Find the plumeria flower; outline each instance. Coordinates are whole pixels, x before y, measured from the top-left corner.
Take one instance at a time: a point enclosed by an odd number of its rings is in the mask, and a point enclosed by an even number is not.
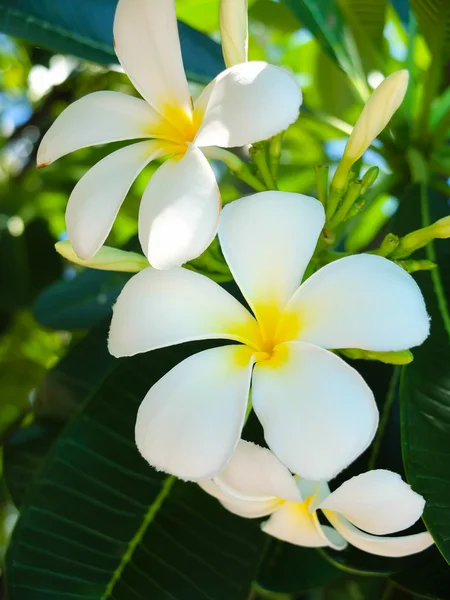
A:
[[[152,177],[143,195],[139,217],[139,237],[144,253],[154,268],[163,269],[178,265],[196,257],[206,249],[216,234],[221,204],[221,198],[214,174],[202,151],[211,146],[232,147],[245,145],[269,138],[285,129],[296,120],[301,102],[301,93],[292,75],[283,69],[261,62],[246,62],[232,66],[217,76],[205,89],[193,105],[184,71],[178,34],[174,0],[119,0],[114,25],[115,48],[120,63],[143,99],[111,91],[94,92],[73,103],[61,114],[44,137],[38,151],[38,165],[42,167],[77,149],[107,142],[137,139],[143,140],[112,153],[97,164],[78,182],[69,199],[66,214],[68,236],[74,250],[81,259],[89,259],[99,250],[108,235],[120,207],[134,180],[147,164],[158,158],[171,156]],[[233,42],[232,36],[246,36],[246,32],[231,22],[227,29],[226,48]],[[223,18],[231,18],[229,9],[224,9]],[[234,43],[239,46],[245,42],[235,38]]]
[[[114,308],[109,340],[109,351],[118,358],[193,340],[222,339],[240,342],[193,354],[170,371],[151,388],[139,408],[136,425],[136,446],[151,465],[185,479],[196,480],[217,474],[226,466],[241,435],[252,381],[252,402],[270,448],[294,472],[310,480],[329,480],[354,460],[370,443],[378,425],[378,412],[373,395],[361,376],[330,349],[356,348],[375,351],[400,351],[422,343],[429,333],[429,321],[420,289],[409,274],[388,259],[368,254],[347,257],[328,264],[299,285],[312,256],[325,221],[323,206],[315,199],[299,194],[269,191],[238,200],[224,207],[219,228],[220,245],[234,278],[249,305],[252,313],[220,286],[204,276],[179,267],[166,272],[148,268],[133,277],[123,289]]]
[[[288,470],[269,450],[242,440],[225,470],[212,480],[200,482],[201,487],[220,501],[225,508],[238,515],[249,518],[254,518],[271,515],[262,525],[263,531],[279,539],[296,545],[310,547],[329,547],[342,551],[348,543],[364,551],[381,556],[399,557],[420,552],[434,543],[431,535],[427,532],[397,537],[382,537],[405,529],[413,525],[422,515],[425,503],[423,497],[418,494],[395,473],[387,470],[373,470],[351,478],[331,493],[327,482],[313,482],[293,477]],[[321,524],[317,514],[319,509],[333,527]]]

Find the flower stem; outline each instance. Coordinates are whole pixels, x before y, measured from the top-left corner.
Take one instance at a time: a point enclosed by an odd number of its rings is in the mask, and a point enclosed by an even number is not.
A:
[[[207,157],[214,160],[219,160],[225,164],[234,174],[238,178],[246,183],[257,191],[264,191],[267,189],[263,183],[253,174],[247,164],[237,156],[231,152],[217,147],[209,147],[204,149],[204,152]]]

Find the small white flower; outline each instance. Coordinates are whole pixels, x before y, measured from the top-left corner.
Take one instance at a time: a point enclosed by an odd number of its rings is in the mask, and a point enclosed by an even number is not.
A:
[[[220,245],[233,275],[255,316],[211,279],[179,267],[169,271],[143,270],[126,284],[114,308],[109,341],[110,352],[116,356],[127,356],[193,340],[226,338],[242,344],[224,346],[195,354],[177,365],[152,387],[139,408],[136,426],[136,446],[151,465],[185,479],[196,480],[214,475],[224,468],[241,436],[252,378],[252,405],[264,428],[266,443],[292,471],[310,480],[330,479],[348,465],[369,445],[377,428],[378,411],[372,394],[360,375],[329,349],[357,348],[375,351],[399,351],[422,343],[429,333],[429,321],[420,289],[409,274],[387,259],[372,254],[352,256],[328,264],[300,285],[325,221],[323,206],[315,199],[295,193],[264,192],[231,203],[224,208],[219,228]]]
[[[254,518],[271,515],[262,525],[263,531],[279,539],[296,545],[310,547],[329,547],[339,550],[345,549],[348,543],[364,551],[381,556],[399,557],[420,552],[434,543],[428,532],[397,537],[380,537],[404,530],[414,524],[422,515],[425,503],[423,497],[418,494],[395,473],[387,470],[373,470],[351,478],[331,493],[326,482],[313,482],[293,477],[283,464],[268,450],[241,439],[231,460],[223,472],[212,480],[198,482],[204,490],[215,497],[230,511],[243,517]],[[319,508],[332,526],[320,524],[317,514]]]
[[[66,214],[68,237],[77,255],[83,259],[90,259],[104,243],[119,209],[135,178],[151,160],[172,155],[151,179],[143,195],[139,218],[139,237],[144,253],[155,268],[165,269],[186,262],[202,253],[215,236],[221,205],[220,193],[213,172],[200,148],[211,146],[229,147],[246,145],[268,138],[287,128],[297,118],[301,101],[301,93],[294,79],[287,71],[263,62],[246,62],[221,72],[205,89],[193,106],[184,72],[177,27],[174,0],[120,0],[116,12],[114,30],[116,53],[126,73],[144,100],[116,92],[106,91],[92,93],[73,103],[59,117],[44,137],[38,151],[38,166],[44,166],[77,149],[107,142],[137,139],[148,139],[116,151],[99,162],[77,184],[70,197]]]

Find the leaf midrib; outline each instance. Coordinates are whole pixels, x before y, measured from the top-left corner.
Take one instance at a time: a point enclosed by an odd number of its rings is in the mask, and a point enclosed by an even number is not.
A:
[[[177,479],[173,476],[170,476],[165,479],[161,489],[154,502],[150,505],[141,525],[134,536],[129,543],[126,551],[123,555],[120,563],[115,570],[102,596],[101,600],[106,600],[110,598],[116,583],[119,581],[124,570],[128,564],[132,559],[134,552],[141,542],[148,528],[163,505]]]

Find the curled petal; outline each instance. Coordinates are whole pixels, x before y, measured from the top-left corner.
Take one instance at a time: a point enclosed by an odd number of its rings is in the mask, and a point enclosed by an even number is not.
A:
[[[63,156],[76,150],[90,146],[112,142],[139,138],[152,137],[151,132],[157,129],[161,120],[160,115],[155,111],[143,100],[117,92],[109,91],[100,91],[89,94],[69,105],[59,116],[44,136],[38,149],[37,160],[38,167],[43,167]]]
[[[380,556],[393,557],[400,557],[418,553],[429,547],[434,543],[432,537],[428,532],[424,532],[417,534],[395,537],[382,537],[368,534],[360,530],[342,516],[332,511],[325,510],[324,512],[327,518],[344,539],[352,545],[366,552]]]
[[[291,342],[277,346],[271,358],[257,363],[254,370],[252,393],[253,407],[263,426],[265,438],[270,448],[291,471],[308,480],[330,480],[357,458],[367,447],[373,439],[378,423],[378,412],[372,393],[360,375],[343,361],[332,353],[310,344]]]
[[[429,334],[429,320],[421,291],[413,278],[400,267],[387,259],[374,255],[364,254],[347,257],[329,264],[315,273],[299,288],[286,308],[285,315],[280,325],[279,335],[312,343],[328,349],[353,348],[383,352],[404,350],[422,343]]]
[[[302,99],[301,91],[292,75],[284,69],[262,62],[253,61],[234,66],[221,73],[204,91],[198,100],[196,106],[205,107],[202,124],[194,141],[197,146],[213,146],[230,147],[241,146],[270,138],[286,129],[297,119]],[[197,108],[197,118],[201,117]]]
[[[158,269],[168,269],[182,264],[199,256],[209,245],[216,235],[221,207],[221,199],[215,176],[208,162],[199,149],[191,145],[184,156],[167,160],[152,177],[144,193],[141,204],[139,218],[139,238],[143,251],[152,266]]]
[[[258,328],[255,320],[241,304],[220,286],[205,276],[180,268],[163,271],[148,268],[135,275],[124,287],[114,307],[109,336],[109,351],[116,357],[136,355],[135,354],[194,340],[211,339],[231,339],[251,344],[252,336],[258,336]]]
[[[213,479],[217,485],[230,496],[245,500],[270,500],[278,498],[295,502],[303,502],[300,492],[293,477],[287,468],[267,449],[241,439],[227,467]]]
[[[215,484],[212,479],[197,482],[204,491],[218,499],[227,510],[242,517],[251,518],[258,518],[270,514],[279,507],[282,502],[277,498],[272,498],[264,500],[240,500],[232,497],[228,494],[221,490],[221,488]]]
[[[164,117],[175,126],[180,122],[188,121],[192,113],[190,96],[183,66],[177,26],[174,0],[120,0],[117,7],[114,24],[114,34],[115,48],[119,61],[135,87],[149,104]]]
[[[319,504],[318,508],[331,510],[340,513],[359,528],[370,533],[381,535],[401,531],[411,526],[421,517],[425,504],[423,497],[412,490],[410,486],[401,479],[400,475],[386,470],[379,469],[370,471],[354,477],[344,483]]]
[[[340,550],[346,547],[346,542],[338,533],[328,526],[322,526],[319,522],[315,513],[309,513],[306,504],[299,504],[286,502],[266,521],[261,526],[264,532],[276,538],[290,543],[295,545],[307,547],[331,547]]]
[[[68,237],[77,255],[84,260],[92,258],[101,247],[108,235],[119,210],[135,178],[150,161],[164,155],[167,151],[166,147],[158,141],[147,141],[130,145],[115,152],[104,158],[88,171],[76,185],[69,199],[66,211],[66,222]]]
[[[251,351],[243,346],[236,345],[218,348],[198,353],[183,361],[171,370],[150,389],[139,408],[135,430],[137,447],[144,458],[155,468],[172,474],[182,479],[195,481],[214,476],[224,468],[239,440],[245,417],[253,360]]]

